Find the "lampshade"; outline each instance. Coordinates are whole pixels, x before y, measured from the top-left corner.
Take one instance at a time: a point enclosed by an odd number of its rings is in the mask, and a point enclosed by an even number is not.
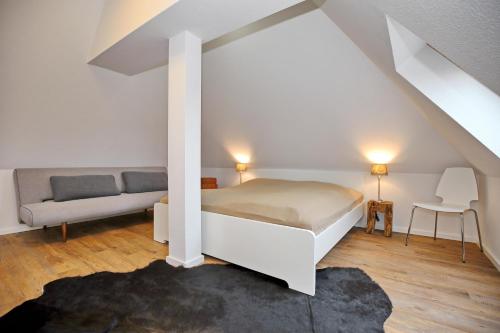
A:
[[[388,169],[387,164],[372,164],[371,169],[371,175],[382,176],[387,176],[388,174]]]
[[[236,171],[239,172],[243,172],[247,171],[247,164],[245,163],[236,163]]]

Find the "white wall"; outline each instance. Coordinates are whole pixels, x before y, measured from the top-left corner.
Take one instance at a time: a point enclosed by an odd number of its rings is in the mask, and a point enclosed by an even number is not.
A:
[[[395,232],[407,232],[410,211],[414,201],[440,201],[434,194],[441,174],[390,173],[388,177],[383,177],[381,185],[381,195],[383,199],[394,201],[394,215],[393,228]],[[377,198],[377,178],[369,175],[369,172],[330,170],[270,169],[250,169],[244,176],[244,181],[258,177],[304,180],[316,180],[336,183],[358,190],[364,194],[366,200]],[[487,177],[480,177],[480,189],[486,189],[480,193],[481,208],[477,203],[473,203],[474,208],[479,209],[484,244],[490,258],[498,263],[500,251],[495,235],[500,234],[500,225],[498,219],[500,215],[499,206],[493,202],[500,194],[500,178]],[[12,172],[8,170],[0,170],[0,215],[1,219],[0,234],[22,231],[31,229],[19,224],[17,220],[17,211],[14,186],[12,178]],[[460,239],[460,228],[458,216],[453,214],[441,214],[438,226],[438,238]],[[220,188],[238,184],[240,175],[231,168],[202,168],[202,175],[217,177]],[[411,233],[429,236],[433,236],[434,220],[434,215],[430,212],[423,210],[417,210],[415,214],[415,221]],[[466,240],[477,242],[477,233],[472,215],[466,217]],[[378,229],[383,229],[383,221],[376,224]],[[365,226],[366,222],[364,218],[358,226]],[[485,206],[491,207],[485,211]]]
[[[18,219],[18,211],[16,199],[16,193],[14,183],[12,170],[4,170],[0,169],[0,235],[29,230],[34,230],[26,225],[19,224]]]
[[[97,26],[104,1],[66,0],[7,0],[0,3],[0,234],[25,229],[17,220],[17,212],[12,174],[12,169],[20,167],[89,166],[143,166],[150,165],[167,166],[167,71],[165,67],[133,77],[129,77],[88,65],[86,61]]]
[[[107,0],[104,4],[92,49],[89,56],[89,60],[97,56],[110,47],[119,40],[125,37],[143,24],[162,12],[178,0],[158,0],[148,1],[126,0]]]
[[[500,232],[499,211],[500,193],[497,180],[500,173],[500,159],[445,113],[396,73],[392,59],[391,46],[384,14],[389,14],[411,29],[467,72],[471,74],[497,93],[500,92],[498,76],[498,57],[492,56],[499,47],[498,31],[497,27],[500,22],[497,14],[500,2],[494,0],[480,1],[433,2],[422,5],[420,1],[383,0],[376,3],[364,0],[327,0],[321,8],[378,67],[398,86],[400,91],[414,100],[425,119],[472,165],[488,177],[480,177],[481,206],[480,215],[486,252],[498,266],[500,255]],[[457,44],[457,40],[467,41]]]
[[[448,166],[469,165],[447,141],[440,136],[421,114],[419,106],[372,62],[321,10],[317,9],[209,51],[203,57],[202,122],[202,160],[205,167],[231,167],[236,153],[248,154],[259,168],[280,168],[365,170],[369,162],[366,156],[370,151],[383,150],[395,155],[390,165],[392,170],[400,172],[422,172],[439,173]]]
[[[74,166],[122,166],[167,165],[167,71],[165,67],[133,77],[128,77],[85,64],[96,31],[103,1],[71,0],[27,0],[23,1],[7,0],[0,3],[0,169],[25,167]]]
[[[500,271],[500,177],[494,177],[482,176],[480,179],[480,191],[479,195],[481,203],[481,210],[483,217],[481,220],[482,233],[483,237],[483,244],[485,248],[485,252]]]
[[[435,197],[434,193],[440,178],[441,174],[411,173],[390,173],[388,177],[383,177],[381,184],[381,195],[382,199],[394,201],[393,230],[397,232],[407,232],[412,203],[416,201],[431,201],[439,202],[439,198]],[[353,188],[363,193],[366,201],[377,198],[377,178],[369,174],[369,172],[330,170],[269,169],[254,169],[250,168],[248,172],[244,174],[244,181],[257,177],[302,180],[313,180],[330,182]],[[460,220],[458,215],[441,213],[439,218],[438,229],[438,237],[450,239],[460,239]],[[415,219],[412,229],[412,233],[429,236],[433,236],[434,224],[434,213],[418,209],[415,213]],[[205,176],[212,176],[218,178],[219,185],[223,187],[238,184],[240,175],[230,168],[204,168],[201,173]],[[477,234],[473,216],[466,215],[466,240],[477,242]],[[376,224],[378,229],[383,229],[383,221]],[[358,226],[366,226],[366,220],[364,219]],[[477,203],[473,203],[473,207],[478,208]]]
[[[374,2],[363,0],[327,0],[321,8],[332,20],[397,87],[399,92],[405,95],[418,105],[418,110],[430,125],[472,165],[481,172],[488,175],[500,176],[500,159],[402,77],[395,70],[385,15],[389,14],[409,27],[465,70],[478,66],[482,73],[488,75],[495,75],[492,69],[500,67],[486,63],[497,61],[490,54],[500,54],[491,51],[497,47],[490,39],[495,25],[490,23],[492,19],[496,21],[495,11],[486,9],[490,6],[498,6],[500,2],[493,0],[484,1],[478,6],[478,1],[438,2],[428,3],[424,6],[419,5],[420,1],[387,0]],[[468,43],[455,43],[463,36],[467,36]],[[485,27],[489,28],[488,34],[483,34]],[[469,71],[474,77],[479,78],[474,72]],[[480,6],[480,10],[470,10]],[[480,57],[482,62],[474,61]],[[461,23],[453,25],[453,21]],[[449,21],[442,25],[443,20]],[[489,18],[483,20],[481,16]],[[447,10],[452,6],[453,10]],[[434,6],[439,7],[437,11]]]
[[[281,169],[255,169],[246,175],[275,176],[286,178],[310,178],[343,183],[356,188],[365,188],[366,197],[375,198],[376,179],[364,172],[368,164],[363,150],[388,147],[396,149],[397,157],[391,167],[391,175],[383,179],[382,192],[384,197],[395,201],[395,230],[406,230],[411,200],[432,200],[439,174],[445,166],[468,164],[420,115],[421,106],[379,68],[334,24],[321,11],[316,10],[207,52],[203,56],[203,145],[203,166],[232,167],[234,153],[250,151],[258,168],[301,168],[305,170]],[[99,20],[103,1],[71,0],[2,0],[0,8],[0,233],[24,229],[18,224],[11,168],[18,167],[167,165],[167,68],[159,68],[131,78],[88,65],[86,61]],[[488,224],[497,223],[486,227],[489,247],[500,258],[496,235],[500,235],[498,223],[498,180],[488,177],[484,213]],[[432,235],[433,216],[418,213],[414,231]],[[455,220],[447,218],[440,224],[443,235],[456,239],[459,230]],[[229,184],[237,180],[237,174],[231,169],[204,169],[219,175],[220,182]],[[313,168],[354,169],[361,172],[314,171]],[[473,228],[468,219],[467,236],[473,237]],[[371,37],[372,44],[379,40]]]

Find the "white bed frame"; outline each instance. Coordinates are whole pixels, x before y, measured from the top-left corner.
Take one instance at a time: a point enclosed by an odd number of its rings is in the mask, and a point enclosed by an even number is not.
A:
[[[364,208],[364,203],[360,203],[352,210],[326,229],[317,235],[309,230],[257,221],[209,212],[202,212],[202,253],[286,281],[290,288],[311,295],[315,294],[316,265],[363,216]],[[168,204],[156,203],[154,207],[154,240],[161,242],[168,242]]]

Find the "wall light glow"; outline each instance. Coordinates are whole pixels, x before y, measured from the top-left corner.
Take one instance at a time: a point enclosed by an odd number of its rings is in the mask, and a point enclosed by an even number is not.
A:
[[[237,153],[239,154],[234,154],[234,156],[235,160],[239,163],[243,163],[246,164],[250,162],[250,156],[246,154]]]
[[[233,162],[248,164],[251,162],[253,154],[252,152],[252,148],[249,143],[245,140],[234,138],[229,142],[224,142],[223,145],[226,151],[231,158]]]
[[[372,163],[379,164],[386,164],[392,161],[394,157],[394,154],[387,151],[371,151],[367,153],[367,157]]]

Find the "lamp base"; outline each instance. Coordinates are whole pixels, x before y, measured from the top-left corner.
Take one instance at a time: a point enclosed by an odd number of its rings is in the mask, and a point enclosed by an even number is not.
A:
[[[380,202],[384,201],[381,199],[380,192],[380,185],[381,177],[382,176],[378,175],[378,201]]]

